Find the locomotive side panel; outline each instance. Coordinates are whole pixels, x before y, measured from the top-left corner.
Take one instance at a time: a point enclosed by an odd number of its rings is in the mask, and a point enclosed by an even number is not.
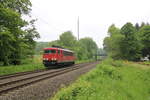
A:
[[[46,66],[54,65],[61,64],[67,64],[72,63],[73,65],[75,60],[74,53],[71,51],[66,49],[54,48],[46,48],[44,49],[43,60],[43,64]]]

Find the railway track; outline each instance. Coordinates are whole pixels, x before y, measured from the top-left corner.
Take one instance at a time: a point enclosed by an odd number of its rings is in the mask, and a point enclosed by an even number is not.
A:
[[[55,70],[44,70],[35,72],[34,70],[34,72],[20,73],[12,75],[8,75],[8,77],[6,76],[0,77],[1,78],[0,83],[0,95],[4,94],[15,89],[21,88],[21,87],[29,85],[43,80],[57,76],[71,71],[79,69],[86,66],[87,65],[92,64],[90,65],[97,63],[95,62],[93,63],[89,63],[79,64],[69,67],[67,67]]]
[[[41,72],[46,70],[47,69],[43,69],[34,71],[21,72],[13,74],[5,75],[0,76],[0,80],[8,78],[15,77],[23,75],[25,75],[33,73]]]
[[[48,69],[41,69],[39,70],[31,71],[23,72],[19,72],[14,74],[2,75],[0,76],[0,80],[14,77],[26,75],[30,74],[37,73],[45,71],[48,71]],[[82,65],[80,64],[77,64],[74,66],[78,65]],[[52,70],[54,70],[53,68]],[[83,62],[83,64],[84,64],[84,63]],[[57,66],[56,65],[56,67],[57,67]]]

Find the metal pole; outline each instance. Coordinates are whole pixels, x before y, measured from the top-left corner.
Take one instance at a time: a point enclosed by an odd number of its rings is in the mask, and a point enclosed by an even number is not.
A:
[[[78,15],[77,27],[78,37],[78,41],[79,39],[79,17]]]

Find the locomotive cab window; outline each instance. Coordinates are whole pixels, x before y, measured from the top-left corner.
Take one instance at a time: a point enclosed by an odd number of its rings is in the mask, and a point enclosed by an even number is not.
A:
[[[44,53],[48,54],[52,54],[56,53],[56,50],[44,50]]]
[[[58,54],[60,54],[60,50],[58,50]]]
[[[73,56],[73,53],[72,52],[64,51],[63,50],[63,54],[66,56]]]

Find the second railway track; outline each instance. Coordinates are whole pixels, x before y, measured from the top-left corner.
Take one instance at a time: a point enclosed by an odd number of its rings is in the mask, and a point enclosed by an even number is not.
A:
[[[36,73],[34,71],[34,73],[24,74],[20,76],[18,74],[16,77],[12,76],[13,77],[7,77],[5,80],[4,78],[0,80],[0,95],[4,94],[12,90],[20,88],[24,86],[38,82],[42,80],[43,80],[57,76],[71,71],[78,69],[90,64],[94,64],[92,63],[86,63],[82,64],[78,64],[70,67],[60,68],[62,69],[52,70],[40,71]]]

